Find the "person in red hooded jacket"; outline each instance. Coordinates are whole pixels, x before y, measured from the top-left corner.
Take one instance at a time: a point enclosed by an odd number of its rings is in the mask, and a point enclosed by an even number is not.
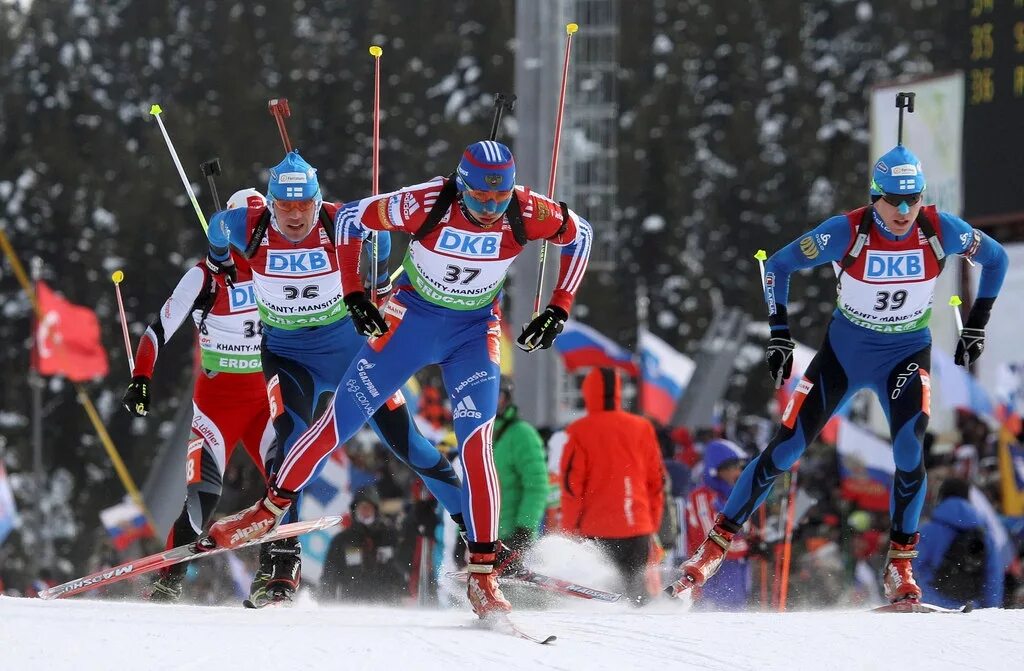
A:
[[[562,528],[566,532],[594,540],[609,554],[622,576],[628,598],[641,605],[647,598],[644,573],[653,537],[660,527],[664,502],[664,468],[654,426],[646,419],[622,410],[620,381],[614,369],[600,368],[589,371],[581,386],[587,414],[566,427],[568,438],[561,457],[560,476],[562,495]]]

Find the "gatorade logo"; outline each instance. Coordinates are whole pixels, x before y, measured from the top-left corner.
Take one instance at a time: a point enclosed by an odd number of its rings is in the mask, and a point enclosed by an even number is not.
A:
[[[436,249],[451,256],[470,259],[496,259],[500,257],[501,233],[474,233],[446,228],[442,232],[438,240]]]
[[[868,250],[865,266],[865,279],[869,281],[884,281],[899,280],[908,281],[925,279],[925,268],[922,250],[915,250],[904,252],[887,252]]]
[[[231,312],[237,312],[250,310],[256,307],[256,298],[253,282],[236,283],[234,286],[229,288],[229,308]]]
[[[330,264],[326,253],[322,248],[313,250],[296,250],[292,251],[270,250],[267,254],[266,270],[268,275],[295,277],[318,275],[330,270]]]

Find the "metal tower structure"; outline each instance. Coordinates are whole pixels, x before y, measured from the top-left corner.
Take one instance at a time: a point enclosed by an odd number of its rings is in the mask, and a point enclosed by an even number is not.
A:
[[[611,270],[614,266],[614,222],[617,218],[617,111],[615,83],[619,27],[617,0],[516,0],[516,39],[515,92],[517,96],[515,149],[519,182],[540,191],[548,181],[566,23],[575,22],[581,27],[574,37],[555,198],[569,203],[592,223],[596,235],[590,266],[592,270]],[[514,369],[518,403],[524,417],[539,426],[560,426],[572,418],[578,405],[578,393],[553,349],[528,355],[517,351]],[[508,287],[511,304],[506,319],[514,336],[530,318],[538,266],[537,253],[531,249],[515,263]],[[557,272],[558,260],[547,265],[546,292],[552,287]],[[558,252],[548,250],[554,260]]]

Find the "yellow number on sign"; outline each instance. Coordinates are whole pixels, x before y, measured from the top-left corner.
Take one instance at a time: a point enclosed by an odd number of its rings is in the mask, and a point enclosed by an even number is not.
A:
[[[991,102],[994,96],[994,84],[992,76],[993,72],[992,68],[971,69],[971,96],[970,103],[975,105],[984,103]]]
[[[1024,97],[1024,66],[1016,66],[1014,69],[1013,86],[1014,97]]]
[[[971,26],[971,47],[970,60],[977,60],[986,59],[992,57],[994,49],[994,41],[992,35],[993,23],[985,23]]]

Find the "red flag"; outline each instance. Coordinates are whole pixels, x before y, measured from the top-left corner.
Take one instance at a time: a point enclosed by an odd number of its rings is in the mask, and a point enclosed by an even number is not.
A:
[[[36,369],[41,375],[64,375],[75,383],[105,376],[108,371],[107,356],[100,339],[100,329],[98,319],[94,311],[86,307],[74,305],[53,291],[41,281],[35,286],[41,315],[37,325],[33,362]]]

